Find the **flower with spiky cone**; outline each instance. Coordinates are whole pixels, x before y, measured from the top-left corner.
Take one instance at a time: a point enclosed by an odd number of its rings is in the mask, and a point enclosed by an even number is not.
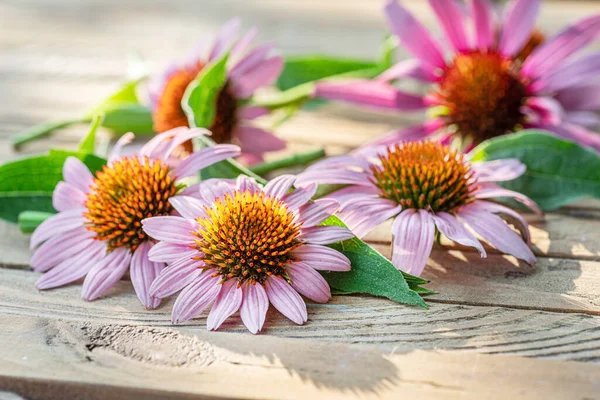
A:
[[[449,44],[448,51],[403,7],[394,0],[388,0],[384,11],[392,31],[402,47],[415,58],[399,62],[374,80],[324,81],[316,86],[316,95],[324,98],[341,100],[377,108],[409,112],[429,109],[428,118],[424,123],[395,131],[372,143],[385,146],[403,141],[430,138],[446,142],[454,141],[465,151],[487,139],[528,128],[539,128],[600,151],[600,136],[588,129],[600,126],[600,118],[596,112],[600,109],[599,83],[600,73],[600,53],[578,56],[581,49],[600,36],[600,14],[589,16],[545,40],[535,28],[535,21],[541,0],[512,0],[506,7],[503,20],[496,23],[490,0],[470,0],[470,14],[474,27],[474,37],[469,37],[463,10],[454,0],[429,0]],[[397,89],[392,83],[404,79],[412,79],[425,83],[426,94],[416,94]]]
[[[210,46],[198,45],[183,64],[173,64],[152,79],[149,88],[149,99],[153,115],[154,129],[159,133],[178,127],[188,127],[188,119],[181,105],[187,87],[207,65],[229,52],[227,68],[227,80],[217,97],[215,119],[211,127],[212,139],[217,143],[231,143],[239,145],[242,150],[242,160],[249,164],[263,161],[263,153],[283,149],[286,145],[285,141],[251,123],[254,119],[269,114],[269,110],[263,107],[240,104],[245,100],[251,97],[258,88],[274,83],[283,68],[283,58],[272,54],[273,46],[263,45],[251,48],[251,43],[258,32],[255,28],[237,40],[241,22],[236,18],[225,25]],[[186,150],[191,151],[191,142],[185,142]]]
[[[176,195],[195,192],[192,187],[185,189],[180,180],[197,174],[199,170],[220,161],[240,154],[239,147],[230,144],[218,145],[200,150],[183,159],[172,156],[172,152],[185,142],[210,132],[203,129],[178,128],[156,136],[143,147],[138,154],[130,156],[119,156],[121,148],[133,138],[132,134],[124,135],[113,149],[107,165],[93,175],[78,158],[68,157],[63,168],[63,181],[59,182],[53,193],[53,205],[58,213],[42,223],[34,232],[31,238],[31,248],[35,250],[31,262],[34,271],[46,273],[36,282],[37,289],[49,289],[68,284],[85,277],[81,295],[84,300],[93,300],[102,296],[129,271],[136,294],[146,308],[156,308],[161,300],[149,294],[150,284],[163,268],[165,263],[151,261],[147,255],[154,245],[154,240],[143,231],[141,221],[149,217],[169,215],[174,211],[171,201]]]
[[[177,298],[172,313],[173,324],[186,321],[199,315],[212,304],[207,323],[208,330],[216,330],[231,315],[239,310],[243,322],[253,334],[262,329],[269,304],[295,323],[302,324],[307,321],[306,305],[300,294],[316,302],[325,303],[331,298],[329,285],[316,270],[345,271],[350,270],[350,262],[343,254],[325,245],[353,238],[353,234],[344,227],[318,225],[338,209],[337,201],[329,199],[310,201],[316,190],[316,185],[290,191],[295,180],[293,175],[281,175],[262,187],[246,176],[239,176],[237,181],[208,180],[200,184],[200,199],[177,195],[171,202],[181,216],[158,216],[142,221],[144,232],[160,241],[149,253],[150,260],[169,264],[150,287],[151,296],[163,298],[183,289]]]
[[[524,195],[500,187],[493,182],[513,180],[525,172],[525,165],[515,159],[500,160],[476,164],[470,162],[463,156],[439,143],[431,142],[407,142],[388,147],[386,151],[374,157],[365,158],[353,155],[335,157],[316,163],[297,177],[296,185],[333,184],[349,185],[325,197],[339,201],[341,208],[338,215],[358,237],[362,237],[382,223],[392,218],[393,250],[392,262],[397,268],[414,275],[420,275],[432,250],[436,229],[449,239],[461,244],[474,247],[485,257],[486,253],[480,242],[465,226],[470,226],[479,236],[501,251],[533,264],[536,260],[529,247],[530,243],[528,225],[520,215],[511,209],[489,200],[498,197],[512,198],[536,212],[541,213],[536,204]],[[515,221],[523,236],[524,240],[507,225],[497,214],[507,216]]]

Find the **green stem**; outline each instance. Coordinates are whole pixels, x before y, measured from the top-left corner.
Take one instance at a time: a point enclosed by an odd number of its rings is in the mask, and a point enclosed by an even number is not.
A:
[[[67,127],[77,123],[89,122],[89,120],[78,118],[79,119],[62,120],[43,123],[27,129],[15,135],[10,138],[13,148],[18,149],[22,145],[48,135],[54,130]]]
[[[251,171],[259,175],[264,175],[275,170],[297,166],[301,165],[305,165],[322,158],[326,156],[325,150],[322,148],[320,149],[302,153],[297,153],[287,157],[277,160],[259,164],[249,167]]]
[[[314,90],[314,82],[308,82],[284,91],[253,98],[250,104],[263,107],[273,110],[293,105],[299,105],[313,96]]]
[[[18,219],[18,225],[20,229],[23,233],[30,233],[34,231],[39,225],[54,214],[45,212],[37,211],[24,211],[19,214]]]

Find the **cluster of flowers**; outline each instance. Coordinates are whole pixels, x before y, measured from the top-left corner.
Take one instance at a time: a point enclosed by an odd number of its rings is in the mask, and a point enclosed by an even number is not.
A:
[[[597,54],[575,62],[564,61],[600,33],[600,17],[590,17],[542,43],[530,43],[539,0],[516,0],[509,7],[504,25],[496,23],[488,0],[471,1],[476,36],[473,44],[466,35],[463,12],[453,1],[429,0],[454,51],[453,61],[447,63],[440,46],[408,12],[393,1],[385,9],[395,34],[416,60],[401,62],[374,81],[324,82],[317,85],[317,95],[404,110],[437,107],[435,119],[365,146],[348,155],[330,158],[309,167],[297,176],[281,175],[263,186],[243,174],[235,180],[211,179],[185,186],[184,182],[202,169],[228,158],[241,157],[250,163],[261,160],[265,151],[281,149],[286,143],[248,122],[269,110],[241,105],[257,88],[272,83],[282,69],[282,58],[270,55],[270,46],[250,47],[255,30],[237,40],[238,22],[228,23],[204,58],[195,53],[188,62],[172,67],[153,82],[150,95],[157,135],[135,155],[123,156],[119,154],[132,135],[121,137],[103,170],[92,174],[78,158],[68,158],[63,169],[64,181],[57,184],[52,201],[58,213],[40,225],[31,238],[33,270],[45,273],[36,283],[38,290],[57,287],[83,279],[82,298],[92,301],[104,295],[128,272],[139,301],[147,308],[158,307],[162,299],[180,292],[172,308],[173,324],[194,318],[210,307],[206,328],[214,330],[238,310],[245,326],[254,334],[262,329],[269,304],[298,325],[307,321],[307,307],[301,295],[315,302],[327,302],[331,296],[329,285],[318,271],[348,271],[351,267],[348,257],[326,245],[364,235],[392,217],[393,265],[416,276],[422,273],[438,233],[462,245],[475,247],[485,258],[486,251],[473,232],[499,250],[533,264],[527,223],[518,213],[490,199],[509,196],[539,214],[537,206],[526,197],[494,183],[514,179],[524,173],[525,165],[513,159],[476,164],[447,144],[458,135],[469,145],[526,126],[542,126],[592,146],[598,140],[582,127],[598,98],[586,78],[597,71]],[[210,131],[190,128],[180,103],[186,88],[203,67],[226,51],[231,52],[227,83],[218,96],[216,120],[210,130],[217,144],[195,152],[189,141]],[[389,83],[404,76],[431,83],[432,92],[422,97],[400,91]],[[346,187],[313,202],[318,184],[340,184]],[[336,213],[349,228],[320,224]],[[498,215],[510,218],[521,233],[514,232]]]

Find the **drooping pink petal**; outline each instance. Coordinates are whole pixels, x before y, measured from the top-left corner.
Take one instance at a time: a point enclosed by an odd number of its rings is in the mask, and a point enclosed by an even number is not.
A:
[[[85,203],[87,200],[86,194],[76,187],[64,181],[60,181],[54,189],[52,201],[55,209],[60,212],[63,212],[75,209],[80,209],[85,207]]]
[[[400,213],[403,208],[396,203],[389,200],[378,197],[368,197],[360,200],[352,202],[344,206],[338,215],[358,238],[362,238],[377,226]]]
[[[260,186],[257,184],[254,178],[251,178],[245,175],[239,175],[236,180],[236,189],[241,192],[246,192],[255,193],[261,190]]]
[[[242,150],[246,153],[261,154],[265,152],[284,150],[287,144],[285,140],[279,138],[273,134],[261,128],[248,125],[241,124],[235,128],[233,135],[240,143]]]
[[[240,99],[245,99],[251,97],[258,88],[272,84],[279,76],[283,68],[283,58],[279,56],[275,56],[265,60],[255,67],[246,72],[232,81],[232,90],[236,97]]]
[[[85,211],[84,207],[78,209],[74,209],[67,211],[58,213],[50,217],[40,224],[33,233],[30,240],[30,249],[32,249],[53,236],[62,234],[77,228],[83,226],[85,221],[83,214]]]
[[[354,238],[354,235],[351,231],[344,227],[336,226],[313,226],[315,227],[303,228],[301,231],[301,239],[305,242],[312,244],[323,245],[330,244]]]
[[[338,81],[334,80],[317,82],[315,86],[315,96],[331,100],[339,100],[361,105],[384,109],[407,111],[415,111],[427,108],[422,96],[408,93],[401,91],[393,86],[381,81],[355,79],[351,80]]]
[[[208,316],[207,321],[207,330],[215,330],[230,316],[237,311],[238,311],[242,303],[243,296],[241,287],[238,287],[238,281],[235,279],[230,279],[222,284],[221,290],[219,292]]]
[[[320,303],[327,303],[331,297],[331,294],[329,286],[327,282],[317,271],[306,264],[301,262],[295,262],[287,265],[286,268],[286,272],[290,280],[291,285],[297,292],[314,301]]]
[[[563,138],[580,144],[595,150],[595,151],[600,152],[600,135],[585,128],[584,127],[567,123],[564,123],[560,125],[532,125],[529,127],[545,130]]]
[[[164,153],[169,146],[169,143],[180,133],[185,132],[190,129],[186,127],[178,127],[168,131],[158,134],[153,137],[141,148],[139,152],[140,156],[144,157],[148,157],[152,159],[160,158],[163,159]]]
[[[584,127],[594,129],[600,127],[600,116],[598,112],[592,111],[571,111],[566,113],[564,118],[567,123],[575,125],[579,125]]]
[[[182,145],[187,142],[201,136],[209,135],[212,133],[206,129],[200,128],[194,128],[188,129],[184,128],[173,132],[176,134],[169,141],[165,142],[166,145],[162,151],[154,153],[152,158],[159,158],[163,160],[167,160],[172,153]]]
[[[127,271],[130,265],[131,259],[131,254],[128,248],[120,247],[109,253],[102,259],[89,271],[84,280],[82,288],[81,297],[85,300],[92,301],[102,296],[120,280]]]
[[[395,0],[387,1],[385,12],[389,24],[393,33],[397,36],[403,47],[416,57],[421,60],[433,66],[440,68],[444,68],[446,64],[444,60],[443,53],[439,46],[425,27],[412,16],[408,11],[398,4]]]
[[[504,55],[508,57],[512,57],[520,51],[527,42],[534,28],[537,15],[539,10],[540,0],[513,0],[507,7],[506,19],[503,27],[499,45],[499,51]]]
[[[192,248],[188,245],[175,244],[162,241],[160,241],[153,246],[149,251],[148,256],[149,260],[156,262],[160,262],[171,263],[182,258],[189,258],[198,255],[198,250]]]
[[[264,158],[263,154],[255,153],[250,153],[242,152],[240,156],[236,159],[246,165],[251,166],[265,161]]]
[[[289,319],[297,324],[301,325],[307,321],[307,312],[306,305],[298,293],[282,278],[274,276],[269,276],[265,282],[264,287],[270,302],[277,310]]]
[[[94,241],[93,237],[94,233],[82,226],[59,235],[55,235],[43,243],[34,253],[31,259],[30,264],[33,270],[37,272],[43,272],[49,269],[68,258],[73,256],[87,248]]]
[[[372,197],[376,197],[381,191],[373,185],[368,186],[349,186],[331,193],[325,196],[326,198],[330,198],[334,199],[339,202],[342,207],[349,203],[355,201],[366,198]]]
[[[479,241],[475,237],[474,235],[465,228],[465,226],[452,215],[445,212],[438,212],[432,216],[438,230],[449,239],[463,245],[473,247],[478,250],[482,257],[485,258],[486,254],[485,250]]]
[[[165,298],[175,293],[188,285],[201,275],[203,270],[200,268],[205,264],[201,261],[197,261],[183,255],[182,257],[163,269],[162,269],[153,282],[150,288],[149,292],[152,297]]]
[[[306,228],[317,225],[335,213],[338,209],[340,205],[335,199],[319,199],[306,204],[300,207],[298,212],[299,220],[302,224],[302,226]]]
[[[252,42],[258,33],[257,28],[252,28],[234,45],[230,52],[228,60],[228,64],[231,66],[235,66],[242,58],[246,54],[249,47]]]
[[[252,120],[269,114],[270,110],[267,108],[259,106],[242,106],[237,113],[237,118],[244,120]]]
[[[419,81],[433,83],[438,81],[439,77],[436,73],[435,69],[429,64],[417,59],[409,59],[398,62],[394,65],[375,78],[377,81],[384,82],[388,82],[402,78],[411,78]]]
[[[65,161],[63,168],[63,175],[64,181],[85,193],[89,192],[93,182],[94,178],[92,174],[84,163],[76,157],[70,156]]]
[[[524,218],[517,212],[511,209],[500,204],[481,200],[478,200],[471,203],[471,209],[482,210],[491,213],[504,215],[514,220],[510,222],[516,222],[517,227],[521,232],[526,243],[529,245],[531,244],[531,240],[528,225]]]
[[[393,249],[392,262],[396,268],[411,274],[418,276],[422,273],[431,252],[435,235],[435,225],[432,217],[426,210],[418,210],[411,209],[403,211],[395,220],[392,227],[393,241]]]
[[[565,110],[572,110],[591,111],[600,109],[600,96],[597,94],[600,93],[600,83],[590,83],[585,85],[566,88],[557,92],[555,97],[561,104]]]
[[[501,186],[489,182],[487,183],[481,183],[478,191],[474,193],[474,196],[479,199],[487,199],[499,197],[506,197],[511,198],[521,203],[537,214],[542,215],[543,214],[541,210],[533,200],[522,194],[517,192],[502,188]]]
[[[467,206],[461,208],[457,213],[458,217],[466,221],[482,238],[490,243],[499,250],[523,260],[532,265],[535,264],[535,257],[527,245],[518,234],[511,230],[505,222],[496,215],[478,210],[472,209]]]
[[[206,308],[212,304],[221,289],[219,282],[221,278],[220,275],[214,276],[215,270],[207,270],[186,287],[182,291],[177,298],[173,307],[172,316],[172,323],[175,324],[189,320],[201,314]]]
[[[355,155],[342,155],[340,156],[328,157],[313,164],[306,168],[305,171],[320,170],[327,168],[327,169],[334,168],[350,168],[355,167],[359,169],[366,170],[370,170],[371,163],[365,159]]]
[[[317,169],[305,171],[297,175],[296,185],[301,187],[310,184],[331,184],[371,186],[372,185],[365,173],[351,170],[337,169],[331,169],[317,170]]]
[[[263,44],[253,49],[238,62],[229,72],[228,76],[233,80],[239,79],[245,74],[255,68],[259,67],[264,60],[268,57],[269,53],[273,50],[273,46],[269,44]]]
[[[282,198],[291,188],[295,180],[295,176],[289,174],[285,174],[277,177],[268,182],[263,189],[265,195],[273,197]]]
[[[209,54],[208,60],[210,61],[219,58],[229,50],[238,34],[240,27],[242,21],[238,18],[234,18],[225,24],[217,35],[215,39],[214,44]]]
[[[564,117],[564,111],[561,104],[556,99],[549,97],[529,97],[521,109],[527,116],[530,123],[535,123],[545,125],[557,125],[561,123]]]
[[[261,284],[252,284],[247,282],[242,284],[243,300],[240,310],[240,315],[243,322],[250,332],[254,334],[258,333],[262,328],[264,324],[269,305],[268,297],[265,290]]]
[[[443,28],[450,43],[457,52],[467,52],[470,48],[464,25],[463,11],[457,5],[454,0],[429,0],[429,2]]]
[[[119,158],[122,148],[126,145],[133,141],[135,137],[133,133],[129,132],[120,137],[115,144],[109,155],[108,162],[109,165]]]
[[[600,76],[600,51],[583,57],[579,59],[570,62],[554,69],[552,73],[548,74],[529,85],[528,90],[534,93],[550,93],[573,86],[577,86],[592,81]]]
[[[522,175],[526,171],[527,167],[518,159],[513,158],[509,159],[504,159],[478,163],[472,163],[471,165],[477,176],[478,182],[492,182],[507,181],[515,179]]]
[[[153,244],[149,241],[143,241],[134,252],[131,261],[130,276],[132,284],[137,295],[142,304],[147,308],[152,309],[158,307],[162,299],[150,295],[150,287],[157,276],[164,267],[164,263],[150,261],[148,257],[148,253]]]
[[[238,146],[227,144],[217,144],[217,145],[205,148],[193,153],[181,162],[174,170],[175,175],[179,178],[182,178],[195,175],[202,169],[213,164],[226,159],[238,156],[241,151]]]
[[[204,217],[206,214],[204,207],[206,203],[199,199],[193,197],[187,196],[174,196],[169,199],[170,203],[180,215],[187,219],[194,220],[200,217]]]
[[[477,47],[481,50],[487,50],[491,48],[494,40],[494,30],[492,6],[488,0],[471,0],[471,13],[474,19],[476,43]]]
[[[293,210],[297,209],[308,202],[315,194],[317,189],[317,184],[311,184],[306,186],[302,187],[291,192],[282,197],[282,201],[286,203],[289,209]]]
[[[293,250],[292,253],[296,260],[305,263],[316,270],[335,271],[349,271],[351,268],[350,260],[344,255],[338,251],[328,247],[320,245],[305,244]]]
[[[236,184],[234,180],[216,179],[207,179],[209,180],[202,181],[200,186],[199,186],[201,198],[205,200],[208,204],[212,204],[217,198],[223,199],[227,193],[231,193],[235,190]]]
[[[194,244],[194,236],[190,233],[196,230],[198,226],[194,221],[191,221],[181,217],[173,216],[158,216],[142,220],[143,230],[154,239],[168,242],[168,243],[188,245]]]
[[[533,51],[531,55],[525,60],[521,70],[521,75],[532,80],[543,77],[554,70],[558,66],[562,65],[562,61],[597,38],[600,33],[600,15],[595,15],[584,19],[566,28],[545,42],[539,47]]]

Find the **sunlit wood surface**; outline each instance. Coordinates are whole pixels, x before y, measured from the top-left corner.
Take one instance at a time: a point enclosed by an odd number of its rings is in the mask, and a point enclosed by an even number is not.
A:
[[[432,308],[426,311],[367,296],[337,296],[327,305],[308,304],[309,322],[299,327],[271,311],[263,335],[249,335],[238,318],[231,318],[217,334],[205,330],[205,315],[176,328],[170,325],[171,300],[155,311],[143,310],[129,282],[120,282],[108,297],[89,303],[79,299],[80,285],[39,293],[32,285],[39,276],[29,269],[28,238],[13,225],[0,221],[0,399],[12,393],[31,398],[191,398],[198,394],[208,398],[409,398],[600,398],[600,201],[585,200],[547,215],[544,221],[529,217],[537,266],[529,266],[491,250],[483,261],[474,251],[445,242],[436,246],[425,274],[438,294],[426,298]],[[341,0],[201,1],[0,0],[0,161],[19,157],[8,145],[8,136],[24,128],[48,119],[76,116],[115,89],[124,79],[128,54],[134,49],[144,56],[155,70],[184,55],[200,38],[211,38],[221,24],[233,16],[243,16],[245,27],[260,26],[260,39],[275,42],[284,54],[326,53],[374,59],[385,30],[380,1]],[[420,115],[401,116],[376,114],[339,105],[329,105],[316,112],[302,112],[277,131],[290,142],[289,152],[325,146],[330,154],[342,153],[389,130],[419,119]],[[600,9],[600,3],[587,1],[544,2],[540,25],[548,33]],[[52,147],[74,148],[86,127],[76,127],[23,147],[22,154],[40,152]],[[382,226],[366,238],[382,253],[390,255],[389,226]],[[425,1],[404,1],[431,27],[435,21]]]

